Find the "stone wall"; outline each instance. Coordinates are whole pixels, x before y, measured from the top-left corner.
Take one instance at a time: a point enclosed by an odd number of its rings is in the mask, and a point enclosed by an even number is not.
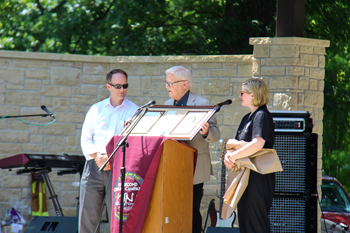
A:
[[[268,82],[273,96],[273,110],[296,110],[309,111],[313,120],[313,132],[319,135],[318,140],[318,193],[321,193],[320,186],[322,182],[322,157],[323,113],[324,97],[323,93],[324,87],[325,48],[330,46],[330,41],[299,38],[250,38],[250,44],[254,45],[254,57],[257,64],[253,69],[253,76],[262,78]]]
[[[64,153],[81,155],[80,140],[81,129],[85,114],[91,105],[107,97],[109,93],[105,86],[105,73],[114,68],[124,69],[129,75],[128,98],[140,106],[153,98],[158,104],[162,104],[168,97],[164,83],[165,79],[165,70],[176,65],[181,65],[192,71],[193,83],[192,91],[209,99],[215,104],[231,98],[234,102],[229,106],[224,106],[217,115],[222,137],[233,138],[242,117],[249,110],[240,106],[239,94],[242,82],[253,76],[265,79],[270,89],[270,98],[269,109],[282,110],[304,110],[310,112],[315,124],[314,132],[319,134],[319,169],[321,169],[324,71],[324,48],[329,46],[329,41],[300,38],[250,38],[250,44],[254,46],[254,55],[188,56],[128,56],[108,57],[77,55],[0,51],[0,116],[12,115],[45,114],[39,107],[44,104],[57,117],[57,121],[47,126],[28,125],[15,119],[0,119],[0,159],[19,153],[60,154]],[[12,200],[18,200],[28,210],[31,205],[31,183],[29,175],[16,175],[17,168],[10,171],[0,169],[0,216],[9,207]],[[65,216],[75,216],[78,192],[79,175],[56,176],[57,168],[49,175]],[[206,214],[209,201],[220,193],[220,176],[221,162],[218,156],[219,143],[213,143],[210,148],[215,174],[210,181],[205,184],[205,195],[202,202],[203,220]],[[20,119],[35,124],[47,124],[52,118],[34,117]],[[47,200],[50,216],[55,215],[51,201]],[[318,184],[321,184],[321,171],[318,175]],[[26,217],[31,215],[26,212]]]

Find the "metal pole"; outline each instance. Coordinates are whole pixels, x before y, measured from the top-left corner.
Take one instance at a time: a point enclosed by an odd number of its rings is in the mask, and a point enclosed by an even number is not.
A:
[[[120,167],[121,177],[121,192],[120,207],[120,211],[119,228],[119,233],[122,233],[123,219],[123,213],[124,201],[124,197],[125,189],[124,191],[125,181],[125,156],[126,148],[128,147],[128,143],[124,141],[122,149],[123,155],[123,164],[121,168]]]
[[[50,180],[45,170],[41,174],[45,182],[47,187],[50,194],[49,200],[50,198],[52,202],[57,216],[63,216],[63,213],[57,198],[57,195],[55,193]]]

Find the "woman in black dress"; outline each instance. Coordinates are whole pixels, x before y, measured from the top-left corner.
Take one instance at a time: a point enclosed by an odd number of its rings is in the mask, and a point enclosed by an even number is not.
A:
[[[250,109],[250,113],[244,116],[239,126],[235,139],[249,142],[239,150],[226,153],[224,162],[228,169],[232,169],[235,160],[246,157],[248,157],[263,148],[273,148],[274,144],[274,123],[271,115],[266,106],[268,104],[269,92],[268,87],[262,79],[252,78],[243,83],[241,90],[240,97],[242,101],[241,105]],[[241,233],[267,233],[271,232],[270,222],[268,217],[270,208],[273,200],[273,195],[275,187],[275,173],[272,173],[263,175],[254,171],[250,171],[249,181],[248,185],[241,198],[238,204],[239,229]]]

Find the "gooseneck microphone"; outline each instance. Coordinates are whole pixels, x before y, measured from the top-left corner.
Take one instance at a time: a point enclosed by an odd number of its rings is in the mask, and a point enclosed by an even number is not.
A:
[[[215,104],[216,108],[215,106],[215,111],[216,113],[220,111],[220,108],[224,105],[229,105],[233,102],[231,101],[233,100],[229,99],[225,101],[217,104],[216,106]]]
[[[55,115],[54,117],[53,113],[50,112],[46,107],[47,106],[41,105],[41,109],[49,114],[49,116],[50,116],[55,119]]]
[[[154,100],[152,100],[147,103],[141,106],[139,109],[147,108],[156,104],[156,101]]]
[[[231,101],[233,100],[229,99],[225,101],[217,104],[217,106],[221,106],[220,107],[224,105],[229,105],[233,102]]]
[[[135,112],[133,116],[129,119],[125,125],[126,127],[130,125],[135,119],[144,109],[145,108],[147,108],[154,105],[157,102],[154,100],[152,100],[147,103],[138,108]],[[125,127],[121,134],[123,133],[126,128]]]

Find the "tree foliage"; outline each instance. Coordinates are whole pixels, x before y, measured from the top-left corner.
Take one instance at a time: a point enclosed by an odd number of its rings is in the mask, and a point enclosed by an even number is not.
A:
[[[249,37],[274,36],[274,28],[275,0],[205,0],[199,1],[185,0],[65,0],[13,0],[0,3],[0,30],[1,34],[0,47],[9,50],[88,54],[93,55],[151,55],[200,54],[229,54],[252,53],[252,46],[248,45]]]
[[[349,53],[350,13],[350,2],[346,0],[306,0],[306,19],[305,36],[311,38],[324,39],[331,40],[330,48],[326,48],[325,84],[324,95],[323,140],[323,168],[326,173],[339,179],[346,187],[350,194],[350,181],[348,178],[350,175],[350,112],[350,57]]]

